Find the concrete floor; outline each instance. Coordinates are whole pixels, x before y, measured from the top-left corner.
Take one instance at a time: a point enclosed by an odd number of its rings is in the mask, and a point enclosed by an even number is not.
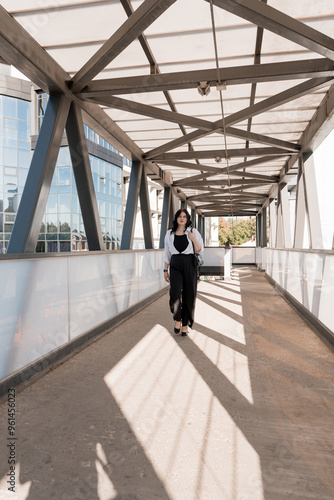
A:
[[[297,499],[334,500],[334,362],[333,349],[318,337],[265,279],[263,273],[251,268],[234,269],[234,281],[200,281],[194,327],[186,338],[174,335],[167,294],[150,305],[18,394],[16,403],[17,445],[16,493],[7,492],[6,404],[1,406],[0,499],[63,500],[77,499],[86,500],[270,500]]]

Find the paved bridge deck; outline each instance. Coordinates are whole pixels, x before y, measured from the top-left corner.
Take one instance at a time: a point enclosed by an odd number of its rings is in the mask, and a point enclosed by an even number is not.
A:
[[[318,336],[268,283],[261,272],[250,268],[234,269],[234,281],[200,281],[194,328],[186,338],[174,335],[166,294],[18,394],[16,403],[17,437],[16,496],[7,491],[6,405],[1,406],[0,498],[43,500],[55,499],[108,500],[262,500],[301,499],[334,500],[334,393],[333,384],[334,362],[333,349]]]

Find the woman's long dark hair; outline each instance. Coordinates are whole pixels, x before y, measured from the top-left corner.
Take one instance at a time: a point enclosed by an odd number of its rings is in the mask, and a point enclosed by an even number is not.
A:
[[[191,227],[192,227],[192,224],[191,217],[189,213],[186,209],[182,208],[175,213],[174,219],[172,223],[172,232],[175,233],[177,229],[178,226],[177,219],[180,215],[182,213],[186,214],[187,217],[186,228]]]

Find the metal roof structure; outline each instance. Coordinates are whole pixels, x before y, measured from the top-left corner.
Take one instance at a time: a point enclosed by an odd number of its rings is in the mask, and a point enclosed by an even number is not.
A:
[[[298,157],[309,154],[332,127],[334,67],[334,2],[329,0],[267,0],[83,0],[2,0],[0,12],[0,44],[3,57],[49,94],[63,94],[77,104],[83,112],[85,122],[108,140],[111,136],[119,150],[134,160],[144,163],[149,176],[167,186],[171,186],[174,193],[204,216],[256,215],[267,203],[279,182],[287,182],[288,176],[296,175]]]

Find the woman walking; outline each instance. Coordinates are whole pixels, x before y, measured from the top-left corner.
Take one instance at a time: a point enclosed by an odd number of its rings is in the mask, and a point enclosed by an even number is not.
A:
[[[165,236],[164,253],[164,278],[170,285],[170,308],[175,322],[174,331],[176,334],[180,333],[182,323],[182,336],[186,336],[188,332],[188,326],[192,327],[194,320],[194,312],[197,287],[197,269],[194,263],[194,253],[203,253],[203,241],[200,234],[192,225],[190,215],[186,209],[181,209],[176,212],[172,225],[172,229],[167,231]]]

